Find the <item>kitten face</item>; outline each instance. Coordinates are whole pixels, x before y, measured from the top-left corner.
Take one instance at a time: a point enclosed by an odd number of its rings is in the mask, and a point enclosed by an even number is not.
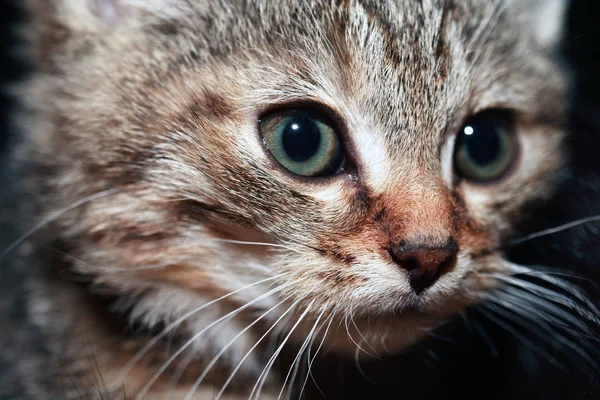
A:
[[[47,31],[45,46],[55,46],[58,55],[40,55],[47,68],[36,87],[40,110],[47,116],[41,135],[35,136],[36,161],[52,170],[52,197],[48,202],[49,212],[101,191],[117,190],[84,205],[62,219],[62,239],[72,244],[77,269],[119,292],[134,294],[140,298],[133,314],[146,321],[169,320],[198,305],[261,280],[268,280],[227,298],[223,309],[235,308],[261,297],[248,310],[267,309],[286,299],[266,318],[274,321],[291,305],[294,320],[308,310],[293,336],[303,340],[316,318],[354,319],[356,337],[362,334],[377,352],[404,347],[493,288],[496,282],[485,273],[506,271],[500,248],[526,204],[550,192],[552,177],[561,164],[560,145],[565,85],[563,73],[550,57],[557,33],[536,31],[533,21],[541,2],[425,2],[419,6],[393,2],[343,2],[327,3],[274,2],[212,5],[164,1],[162,17],[144,19],[151,11],[129,6],[141,16],[119,22],[119,1],[104,20],[87,10],[91,22],[65,41],[55,30]],[[341,146],[343,166],[327,176],[304,177],[292,172],[274,157],[260,124],[278,112],[305,112],[326,120]],[[513,152],[502,175],[480,182],[465,178],[456,168],[456,149],[471,118],[490,109],[507,114]],[[329,346],[342,350],[355,348],[343,327],[326,337]],[[150,300],[168,292],[174,294],[158,305]],[[62,16],[78,12],[64,1]]]

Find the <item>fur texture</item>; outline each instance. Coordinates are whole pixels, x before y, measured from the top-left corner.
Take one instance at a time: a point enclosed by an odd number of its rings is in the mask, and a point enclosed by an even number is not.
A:
[[[568,77],[555,55],[564,7],[563,1],[341,1],[337,2],[133,0],[30,0],[32,49],[40,70],[21,92],[32,112],[25,144],[16,157],[24,159],[42,227],[36,240],[24,242],[43,260],[29,279],[26,310],[59,366],[45,381],[31,382],[32,396],[48,393],[74,398],[95,393],[90,383],[99,375],[109,396],[210,398],[226,384],[231,396],[277,395],[295,368],[265,375],[267,388],[261,392],[260,374],[279,353],[279,341],[302,350],[322,347],[343,354],[400,352],[469,305],[482,302],[520,268],[505,261],[502,251],[525,207],[551,193],[563,161],[560,149],[568,108]],[[270,108],[318,104],[339,122],[354,168],[336,177],[310,180],[289,175],[271,158],[260,140],[257,122]],[[493,184],[479,185],[456,179],[451,159],[457,131],[468,116],[490,108],[510,109],[515,111],[520,158],[507,176]],[[459,248],[455,263],[433,286],[418,294],[411,290],[407,272],[396,265],[388,254],[392,245],[421,236],[438,242],[452,236]],[[141,328],[139,333],[123,330],[127,325]],[[64,380],[75,375],[78,382],[65,385]]]

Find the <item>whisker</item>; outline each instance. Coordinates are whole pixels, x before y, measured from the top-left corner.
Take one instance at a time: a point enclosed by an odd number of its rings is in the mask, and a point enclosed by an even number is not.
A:
[[[489,303],[483,303],[480,307],[486,308],[489,312],[481,313],[487,318],[512,335],[523,343],[528,345],[529,348],[546,359],[553,365],[566,373],[567,368],[561,363],[553,357],[547,354],[530,340],[528,339],[512,326],[508,322],[515,322],[513,318],[507,317],[501,312],[499,311],[499,307]],[[489,313],[492,312],[499,316],[498,317],[494,316]],[[502,322],[504,318],[506,322]]]
[[[302,399],[302,395],[305,389],[307,382],[310,376],[315,386],[321,393],[325,398],[325,395],[315,380],[314,375],[313,377],[311,368],[316,358],[326,339],[328,333],[330,329],[332,323],[334,319],[334,315],[332,314],[327,325],[325,332],[317,349],[312,359],[310,359],[310,352],[309,354],[309,358],[306,360],[311,362],[308,365],[308,371],[299,395],[299,399]]]
[[[246,332],[268,314],[285,302],[289,298],[285,298],[262,314],[251,323],[242,330],[235,335],[213,358],[205,368],[204,370],[194,383],[190,389],[184,400],[190,400],[212,367],[216,364],[219,359],[227,350],[230,346]]]
[[[260,343],[275,327],[281,320],[301,302],[301,300],[297,300],[289,307],[256,342],[244,356],[233,370],[232,372],[216,396],[214,400],[218,400],[223,394],[226,388],[233,379],[234,376],[241,367],[244,361],[249,357],[251,353]]]
[[[194,314],[220,301],[247,289],[254,286],[280,278],[285,274],[280,274],[253,283],[228,293],[216,299],[210,301],[188,312],[167,326],[147,343],[143,348],[138,351],[126,365],[115,382],[123,381],[132,368],[136,365],[148,351],[166,335]]]
[[[476,320],[471,320],[471,324],[479,335],[481,336],[486,343],[490,351],[492,358],[497,358],[499,354],[499,353],[493,341],[489,335],[487,333],[482,325]]]
[[[443,365],[443,361],[441,357],[432,349],[428,347],[422,347],[425,352],[430,359],[430,362],[432,366],[441,365]]]
[[[536,277],[543,280],[547,277],[548,278],[552,278],[561,282],[568,284],[569,281],[565,279],[566,280],[559,279],[556,277],[571,279],[589,283],[593,285],[598,289],[598,285],[591,279],[580,276],[557,271],[549,267],[538,267],[544,270],[537,270],[527,267],[519,266],[524,269],[513,268],[517,265],[510,265],[509,267],[513,273],[512,272],[512,276],[517,275],[529,276]]]
[[[355,340],[349,331],[348,316],[347,314],[344,319],[344,323],[347,335],[352,342],[354,343],[357,348],[370,356],[374,358],[379,359],[378,357],[363,349]]]
[[[377,383],[371,379],[371,378],[367,376],[362,367],[360,364],[360,352],[361,348],[357,347],[354,354],[354,359],[357,369],[362,377],[369,382],[370,382],[374,384]]]
[[[595,282],[589,279],[580,277],[579,276],[562,273],[547,269],[547,267],[539,267],[545,270],[535,269],[512,263],[504,263],[513,273],[513,275],[526,275],[533,276],[546,282],[555,285],[577,297],[583,297],[582,300],[586,299],[581,292],[581,288],[575,286],[568,281],[563,279],[559,279],[558,277],[563,277],[571,279],[575,279],[593,284],[597,288],[599,287]]]
[[[537,318],[536,315],[535,310],[527,309],[525,305],[521,302],[510,302],[505,296],[501,300],[490,297],[488,300],[493,302],[500,307],[512,312],[514,314],[507,316],[517,322],[520,320],[520,325],[528,329],[542,339],[551,344],[553,343],[548,338],[548,333],[552,333],[552,338],[569,348],[573,350],[578,354],[595,369],[598,369],[598,364],[593,361],[588,353],[583,348],[559,333],[554,329],[552,327],[551,323],[547,323],[543,318]],[[538,326],[531,322],[528,317],[533,316],[532,320],[543,326],[541,327],[545,329],[538,328]],[[526,310],[529,312],[525,315]]]
[[[293,369],[294,369],[294,376],[291,381],[292,385],[296,375],[298,362],[300,358],[310,341],[310,339],[314,333],[317,326],[320,320],[324,314],[327,306],[326,305],[318,316],[311,330],[304,341],[290,367],[283,384],[280,392],[278,396],[278,400],[280,399],[284,391]]]
[[[370,347],[373,352],[377,352],[377,351],[371,343],[367,340],[358,327],[354,319],[353,318],[353,313],[350,313],[350,320],[354,326],[359,335],[363,341],[365,343]],[[383,360],[381,358],[375,355],[371,354],[368,355],[370,355],[376,359],[381,360]]]
[[[355,341],[350,332],[348,322],[348,317],[352,315],[352,311],[346,315],[344,319],[344,323],[347,335],[350,339],[356,346],[356,350],[354,356],[354,360],[357,368],[360,374],[368,381],[373,382],[369,377],[367,377],[360,365],[359,356],[361,350],[367,354],[375,358],[375,356],[366,351]]]
[[[198,353],[191,351],[185,357],[178,365],[176,369],[173,373],[170,379],[170,383],[175,386],[181,379],[186,370]],[[200,348],[208,343],[211,337],[207,335],[203,340],[199,339],[196,347],[200,347]],[[236,317],[233,315],[228,318],[224,320],[220,323],[223,327]],[[216,325],[215,327],[217,330],[218,328]]]
[[[87,203],[119,192],[119,189],[108,189],[83,198],[49,215],[31,228],[18,238],[1,253],[0,254],[0,259],[4,258],[9,253],[40,229],[67,213]]]
[[[306,362],[305,366],[301,359],[296,369],[300,369],[301,364],[302,371],[300,374],[305,377],[304,382],[308,376],[311,358],[311,351],[314,347],[316,339],[321,331],[325,326],[327,321],[323,320],[322,324],[318,325],[316,331],[312,336],[308,345],[306,353]],[[285,400],[291,400],[292,394],[294,393],[290,390]],[[295,380],[295,376],[292,377],[292,382],[296,381]],[[300,394],[297,399],[301,399],[302,395]],[[329,306],[327,306],[323,309],[325,309]]]
[[[307,315],[315,301],[314,298],[308,305],[305,310],[290,330],[279,347],[278,348],[267,363],[265,367],[258,378],[249,396],[249,399],[252,399],[255,392],[256,392],[255,399],[258,400],[263,386],[266,380],[271,368],[277,357],[282,350],[284,346],[291,336],[293,332]]]
[[[207,241],[218,242],[228,243],[233,244],[248,245],[259,246],[272,247],[281,248],[292,251],[296,253],[303,253],[298,250],[291,247],[276,243],[260,242],[245,241],[229,239],[213,238],[208,238]]]
[[[581,316],[589,320],[590,322],[599,323],[599,319],[600,313],[598,313],[597,309],[590,300],[583,296],[578,292],[574,293],[579,296],[574,299],[564,296],[560,296],[557,292],[536,284],[532,282],[519,280],[514,277],[510,277],[499,274],[490,274],[488,275],[508,284],[519,287],[531,293],[544,295],[555,302],[575,311]],[[583,309],[580,304],[575,301],[580,300],[591,309],[587,310]],[[569,293],[573,295],[573,288],[567,285],[564,290],[569,290]]]
[[[232,315],[236,315],[245,309],[265,298],[284,289],[284,288],[299,282],[301,279],[284,284],[277,287],[249,302],[221,317],[194,335],[175,352],[171,356],[151,378],[141,390],[136,397],[137,400],[141,400],[150,388],[174,360],[199,337],[221,321]]]
[[[497,290],[501,293],[505,293],[507,297],[512,296],[519,297],[528,302],[536,305],[552,315],[554,318],[558,318],[567,323],[574,328],[578,328],[583,330],[587,330],[587,327],[583,321],[574,317],[571,315],[564,312],[565,310],[558,307],[550,300],[539,296],[534,293],[529,292],[529,296],[519,290],[514,288],[509,285],[502,289]]]
[[[583,218],[567,223],[551,228],[547,229],[524,236],[520,238],[514,239],[509,242],[510,245],[517,245],[537,238],[561,232],[582,225],[598,221],[600,221],[600,215]]]

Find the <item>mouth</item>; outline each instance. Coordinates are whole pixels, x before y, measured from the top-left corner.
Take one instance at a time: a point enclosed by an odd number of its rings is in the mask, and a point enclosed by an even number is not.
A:
[[[328,350],[354,357],[378,357],[404,351],[409,347],[425,337],[435,329],[447,322],[471,304],[470,300],[461,296],[455,296],[444,301],[444,307],[434,306],[424,307],[425,301],[415,296],[411,296],[414,300],[409,304],[396,309],[378,312],[362,312],[327,310],[321,310],[319,314],[311,312],[310,318],[305,316],[292,333],[295,342],[300,343],[307,341],[317,344],[321,342]],[[306,307],[314,306],[313,302]]]
[[[418,312],[410,310],[399,314],[387,314],[374,317],[357,317],[347,316],[325,317],[305,322],[302,327],[293,335],[296,342],[301,343],[308,341],[315,343],[323,343],[324,347],[339,354],[355,357],[378,357],[402,351],[424,337],[445,321],[434,318],[428,318]]]

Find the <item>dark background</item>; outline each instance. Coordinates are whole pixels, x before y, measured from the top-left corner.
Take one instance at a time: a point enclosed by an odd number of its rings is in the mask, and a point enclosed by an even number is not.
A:
[[[20,45],[25,44],[20,39],[15,27],[19,23],[24,20],[24,14],[14,5],[18,3],[7,0],[0,0],[0,87],[22,80],[25,76],[28,68],[23,56],[23,51]],[[7,92],[7,90],[0,90],[0,160],[2,160],[2,156],[8,145],[8,140],[16,134],[11,117],[13,111],[16,106],[13,99]]]
[[[365,384],[355,388],[354,382],[363,379],[354,366],[334,365],[320,366],[330,371],[337,391],[355,391],[328,396],[336,398],[396,399],[401,392],[403,399],[421,398],[454,399],[459,394],[464,399],[478,397],[488,399],[600,399],[599,375],[584,372],[566,374],[555,371],[517,342],[487,326],[501,356],[490,358],[487,344],[472,338],[449,345],[437,342],[425,344],[435,353],[433,358],[418,349],[405,357],[399,369],[396,361],[384,366],[385,371],[375,369],[374,376],[388,376],[376,385]],[[531,212],[531,224],[522,229],[530,231],[556,225],[579,218],[600,214],[600,111],[600,48],[600,0],[573,0],[568,19],[568,32],[564,44],[564,53],[576,73],[576,91],[571,134],[566,144],[570,156],[569,173],[571,178],[561,186],[557,194],[550,202]],[[563,268],[568,272],[585,276],[589,281],[581,284],[594,293],[596,303],[600,305],[600,290],[592,284],[600,281],[600,224],[589,224],[570,231],[533,241],[512,251],[511,257],[522,263],[550,265]],[[10,0],[0,0],[0,85],[7,88],[25,78],[30,68],[24,57],[24,44],[14,28],[24,20],[24,16]],[[18,105],[6,89],[0,92],[0,169],[8,147],[18,138],[12,117]],[[6,233],[0,229],[0,243],[7,243]],[[453,332],[450,325],[448,336],[460,337],[461,332]],[[0,186],[0,196],[5,189]]]

